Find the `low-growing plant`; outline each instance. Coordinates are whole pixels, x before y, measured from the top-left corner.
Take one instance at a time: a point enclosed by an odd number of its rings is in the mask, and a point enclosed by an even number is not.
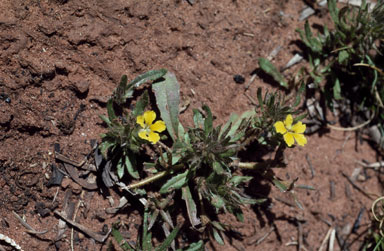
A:
[[[372,204],[371,209],[372,219],[371,224],[368,229],[361,250],[374,250],[372,251],[384,250],[384,224],[384,197],[378,197]]]
[[[324,104],[322,111],[315,118],[319,120],[320,124],[327,125],[325,109],[338,110],[341,123],[346,126],[360,124],[357,128],[368,126],[376,126],[381,138],[373,140],[383,147],[384,143],[384,129],[383,125],[384,119],[383,111],[384,87],[384,0],[379,0],[373,8],[365,0],[358,6],[347,5],[340,9],[336,5],[336,0],[328,0],[328,8],[334,26],[331,30],[325,25],[320,33],[315,36],[307,20],[304,30],[297,30],[305,47],[304,56],[309,61],[309,68],[302,67],[295,77],[287,80],[268,60],[261,58],[258,63],[263,71],[272,76],[275,81],[279,82],[282,87],[291,88],[296,85],[307,84],[307,98],[317,98],[317,103]]]
[[[298,114],[296,107],[301,102],[298,98],[292,108],[281,94],[267,92],[263,98],[261,89],[257,92],[258,106],[240,115],[233,114],[224,125],[214,126],[214,117],[209,107],[204,104],[201,109],[193,109],[194,126],[185,129],[179,120],[179,85],[174,74],[163,70],[147,72],[128,84],[125,75],[107,105],[108,117],[102,116],[103,121],[108,125],[108,132],[102,135],[101,151],[109,167],[111,178],[116,171],[119,183],[123,182],[126,189],[146,199],[145,207],[149,210],[144,216],[150,218],[149,231],[156,222],[162,223],[165,236],[170,236],[168,227],[175,229],[172,216],[182,211],[186,214],[192,230],[201,233],[201,238],[212,238],[224,245],[223,235],[230,230],[230,226],[218,221],[218,214],[224,212],[234,214],[239,221],[243,221],[242,205],[265,202],[265,198],[252,198],[244,192],[244,188],[253,177],[244,175],[238,170],[242,168],[255,170],[282,190],[292,192],[295,184],[282,181],[270,173],[264,171],[280,164],[282,153],[287,145],[292,146],[295,141],[300,145],[306,145],[306,140],[303,134],[305,127],[299,120],[304,116],[297,117],[294,121],[292,115]],[[278,149],[274,159],[263,163],[242,163],[237,154],[253,142],[257,143],[272,150]],[[139,94],[134,92],[134,88],[152,80],[152,85],[148,85]],[[138,101],[134,104],[131,99],[135,94]],[[155,98],[156,104],[149,103]]]

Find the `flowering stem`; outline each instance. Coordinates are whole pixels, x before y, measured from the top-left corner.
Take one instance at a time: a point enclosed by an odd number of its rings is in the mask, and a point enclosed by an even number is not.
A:
[[[172,169],[170,170],[160,172],[152,176],[127,186],[128,189],[132,189],[141,187],[151,183],[169,174],[173,171],[181,169],[184,165],[180,165],[182,164],[178,165],[172,166]]]

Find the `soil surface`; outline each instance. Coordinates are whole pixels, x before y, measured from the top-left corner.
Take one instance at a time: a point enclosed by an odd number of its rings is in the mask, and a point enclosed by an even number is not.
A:
[[[105,209],[111,207],[111,200],[117,205],[121,194],[114,190],[86,191],[69,178],[65,178],[60,186],[48,185],[54,173],[51,165],[57,165],[54,155],[55,144],[65,156],[79,163],[92,151],[91,141],[100,139],[99,135],[106,130],[98,115],[106,113],[105,104],[124,73],[131,79],[149,70],[163,68],[175,73],[181,87],[182,102],[190,105],[180,118],[185,126],[191,125],[192,109],[205,104],[210,106],[218,124],[225,122],[232,112],[239,113],[253,107],[246,95],[256,97],[257,88],[278,89],[258,77],[245,89],[258,65],[258,57],[268,57],[275,48],[280,47],[272,62],[281,67],[299,50],[295,42],[299,38],[294,29],[303,28],[304,22],[298,22],[299,13],[305,6],[304,2],[296,0],[242,0],[203,1],[167,0],[163,1],[121,0],[97,1],[77,0],[1,0],[0,5],[0,212],[0,233],[10,237],[25,250],[70,250],[72,244],[74,250],[106,250],[111,237],[102,244],[67,226],[60,235],[60,217],[53,212],[65,210],[64,205],[71,205],[75,221],[102,235],[117,221],[123,222],[127,229],[125,236],[130,240],[135,240],[141,221],[141,214],[132,206],[116,214],[107,214]],[[298,250],[298,244],[304,250],[317,250],[331,227],[335,228],[339,236],[351,245],[350,250],[358,250],[363,233],[370,222],[369,208],[375,196],[370,198],[353,187],[347,178],[355,174],[356,184],[371,194],[379,195],[383,192],[380,179],[372,169],[364,175],[356,161],[377,162],[380,157],[365,141],[361,142],[354,132],[327,131],[320,134],[308,135],[308,145],[286,150],[287,167],[274,170],[277,176],[290,180],[298,179],[297,184],[312,186],[315,190],[296,189],[296,195],[304,209],[297,208],[291,197],[266,183],[250,182],[249,189],[252,193],[270,198],[268,202],[258,207],[245,207],[245,222],[238,222],[231,215],[220,215],[223,221],[232,225],[240,238],[226,238],[225,248],[215,243],[206,245],[207,250]],[[30,234],[13,213],[19,214],[38,233]],[[311,24],[322,24],[329,21],[327,16],[314,15],[309,20]],[[359,228],[351,229],[361,209],[365,208]],[[246,83],[235,83],[234,75],[243,75]],[[0,242],[8,250],[6,242]],[[249,153],[256,156],[258,152]]]

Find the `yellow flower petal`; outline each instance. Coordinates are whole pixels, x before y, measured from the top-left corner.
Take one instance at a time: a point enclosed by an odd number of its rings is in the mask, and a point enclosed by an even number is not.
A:
[[[283,122],[281,121],[279,121],[275,123],[274,126],[275,128],[277,133],[285,134],[287,131],[285,127]]]
[[[144,116],[144,118],[145,124],[150,125],[151,125],[156,118],[156,113],[153,111],[146,111],[143,116]]]
[[[298,145],[303,146],[307,143],[307,140],[303,134],[300,134],[297,133],[293,134],[293,135],[295,139],[298,144]]]
[[[144,116],[140,115],[141,116],[137,116],[137,124],[138,124],[143,128],[145,128],[144,120]]]
[[[287,129],[290,129],[292,125],[293,121],[293,119],[292,115],[288,114],[290,115],[287,115],[286,120],[285,118],[284,124]]]
[[[138,134],[140,138],[144,139],[145,140],[149,140],[149,138],[148,134],[146,130],[140,130]]]
[[[152,131],[150,131],[148,137],[149,135],[148,140],[154,144],[158,142],[160,139],[160,138],[159,134]]]
[[[291,147],[294,143],[294,137],[292,133],[291,132],[287,132],[287,133],[283,135],[284,139],[284,140],[288,146],[289,147]]]
[[[160,120],[158,121],[157,121],[149,127],[151,131],[162,132],[166,129],[166,126],[164,122]]]
[[[300,121],[299,122],[292,126],[292,131],[296,133],[304,133],[306,129],[306,125],[304,124]]]

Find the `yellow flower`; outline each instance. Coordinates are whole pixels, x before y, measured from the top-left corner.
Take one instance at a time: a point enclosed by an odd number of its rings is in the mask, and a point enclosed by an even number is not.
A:
[[[166,128],[164,121],[160,120],[159,120],[154,123],[153,123],[156,118],[156,113],[153,111],[146,111],[144,114],[137,117],[137,123],[143,128],[139,130],[138,136],[143,139],[147,140],[154,144],[158,142],[160,138],[159,134],[155,132],[163,132]]]
[[[283,134],[284,140],[289,147],[293,145],[295,141],[299,144],[297,145],[304,146],[307,142],[307,140],[303,134],[304,133],[306,129],[306,125],[301,122],[300,121],[293,125],[292,126],[293,120],[292,115],[288,114],[284,122],[280,121],[276,122],[274,125],[275,128],[277,133]]]

